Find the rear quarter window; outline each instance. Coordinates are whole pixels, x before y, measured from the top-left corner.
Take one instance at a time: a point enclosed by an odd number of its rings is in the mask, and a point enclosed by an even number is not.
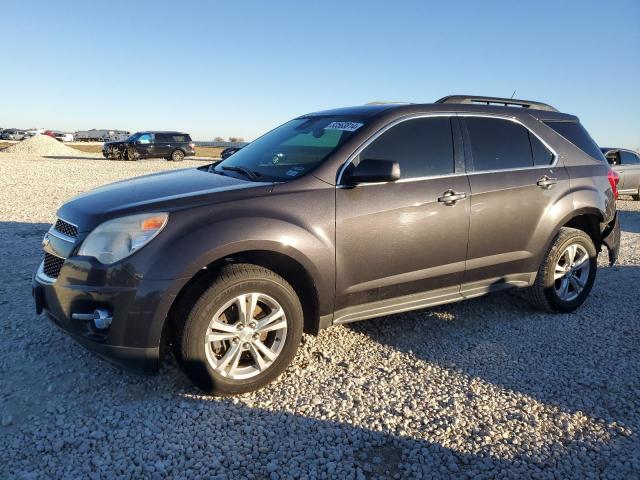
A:
[[[579,122],[553,121],[546,121],[545,124],[553,129],[554,131],[573,144],[588,155],[598,160],[605,161],[605,158],[597,144],[591,137],[584,127]]]

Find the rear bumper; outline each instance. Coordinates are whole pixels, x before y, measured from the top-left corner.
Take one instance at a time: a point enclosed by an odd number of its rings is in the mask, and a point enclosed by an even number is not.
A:
[[[116,270],[87,265],[85,261],[67,261],[58,278],[54,280],[43,274],[41,265],[32,278],[32,292],[37,314],[44,312],[51,322],[87,349],[112,362],[128,369],[146,373],[156,372],[159,368],[163,326],[169,308],[175,296],[169,292],[170,280],[141,280],[126,274],[125,269]],[[113,319],[110,327],[105,330],[98,329],[91,320],[80,320],[72,318],[73,313],[88,314],[99,308],[110,310]]]
[[[610,265],[614,265],[618,258],[620,246],[620,229],[617,212],[612,222],[607,225],[602,233],[602,241],[607,246],[609,254],[609,261]]]

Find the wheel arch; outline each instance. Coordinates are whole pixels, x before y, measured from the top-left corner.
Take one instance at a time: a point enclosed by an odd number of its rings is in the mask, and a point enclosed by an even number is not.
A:
[[[567,213],[558,223],[547,241],[544,251],[546,254],[558,234],[563,227],[575,228],[585,232],[592,240],[598,252],[599,252],[603,244],[601,236],[600,224],[604,221],[604,215],[598,209],[591,207],[585,207]]]
[[[281,276],[293,287],[300,299],[304,314],[304,333],[317,334],[320,329],[319,302],[319,295],[316,283],[311,273],[301,262],[289,255],[273,250],[254,249],[252,250],[240,250],[217,258],[204,265],[181,285],[167,313],[162,331],[163,341],[161,342],[164,346],[175,332],[176,325],[184,319],[195,302],[210,285],[224,266],[236,263],[244,263],[256,265],[266,268]]]

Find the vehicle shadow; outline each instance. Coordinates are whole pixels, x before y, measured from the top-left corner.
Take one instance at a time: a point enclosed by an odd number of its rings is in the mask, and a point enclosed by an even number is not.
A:
[[[640,210],[636,211],[632,210],[627,210],[623,208],[623,209],[618,210],[618,214],[620,222],[620,226],[622,231],[632,233],[640,233]]]
[[[410,354],[423,361],[458,371],[505,389],[523,393],[547,405],[555,405],[567,411],[584,412],[599,418],[635,423],[637,406],[630,403],[630,394],[640,383],[640,373],[632,366],[638,363],[637,347],[640,337],[636,321],[637,289],[615,287],[640,284],[640,266],[617,266],[599,269],[595,285],[586,304],[572,314],[555,314],[542,312],[530,306],[521,291],[502,292],[453,304],[350,324],[348,328],[365,335],[380,343]]]
[[[45,158],[51,159],[70,160],[100,160],[102,161],[107,160],[103,157],[95,156],[88,156],[90,155],[84,156],[81,155],[65,156],[46,155],[42,157]]]

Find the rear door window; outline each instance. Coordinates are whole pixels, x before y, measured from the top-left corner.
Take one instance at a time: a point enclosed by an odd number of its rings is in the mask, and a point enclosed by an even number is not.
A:
[[[474,171],[485,171],[511,169],[533,167],[534,165],[531,142],[528,129],[515,122],[498,118],[476,117],[464,117],[467,126],[472,154]],[[544,155],[540,154],[541,162],[545,162]]]
[[[636,155],[631,152],[625,151],[621,151],[620,154],[621,160],[621,164],[624,165],[635,165],[640,164],[640,161]]]
[[[190,141],[190,138],[188,141],[187,136],[180,134],[174,134],[172,135],[171,135],[173,143],[174,142],[178,142],[182,143]]]
[[[529,135],[534,163],[537,166],[541,166],[550,165],[554,160],[554,155],[542,142],[539,138],[529,131]]]
[[[354,167],[360,160],[371,159],[396,161],[400,164],[401,179],[452,174],[454,169],[453,141],[452,136],[451,121],[449,117],[433,117],[429,118],[420,118],[404,121],[385,132],[362,151],[354,163]]]
[[[605,161],[604,155],[598,146],[581,124],[577,122],[557,121],[546,121],[545,124],[552,128],[556,132],[587,154],[598,160]]]

